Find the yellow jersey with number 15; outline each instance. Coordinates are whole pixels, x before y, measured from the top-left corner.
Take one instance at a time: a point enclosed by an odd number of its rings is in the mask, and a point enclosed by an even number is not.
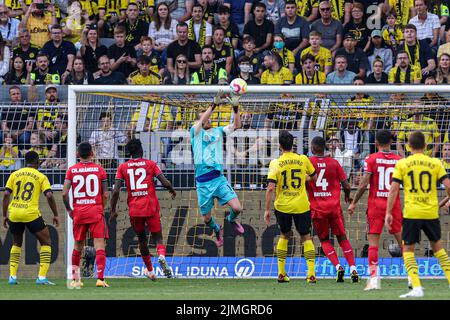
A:
[[[9,220],[12,222],[30,222],[41,216],[39,209],[39,198],[41,192],[46,193],[51,190],[51,187],[48,178],[43,174],[34,168],[26,167],[13,172],[10,176],[5,187],[11,194],[12,201],[10,203],[8,208],[9,216]]]
[[[437,190],[437,186],[448,176],[440,160],[421,153],[417,153],[398,161],[395,167],[392,180],[402,184],[404,189],[404,202],[403,217],[409,219],[439,219],[439,204]]]
[[[299,214],[308,212],[310,209],[310,205],[305,185],[307,175],[311,176],[315,174],[315,169],[309,159],[304,155],[300,155],[293,152],[285,152],[277,159],[272,160],[270,163],[268,177],[268,182],[272,182],[276,183],[276,199],[274,204],[275,210],[283,213],[292,214]]]

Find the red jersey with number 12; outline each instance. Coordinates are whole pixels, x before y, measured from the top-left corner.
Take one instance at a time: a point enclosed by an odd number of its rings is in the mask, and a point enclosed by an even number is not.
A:
[[[377,215],[385,217],[387,201],[395,165],[401,158],[400,156],[391,152],[377,152],[366,157],[365,161],[364,172],[371,174],[370,183],[368,202],[368,215],[370,216]],[[401,207],[400,198],[398,195],[393,208],[393,212],[401,212]]]
[[[74,224],[88,224],[97,222],[104,217],[104,209],[102,195],[102,181],[107,180],[106,172],[101,166],[92,162],[81,162],[68,169],[65,179],[71,183],[71,187],[73,198],[73,220]]]
[[[120,165],[117,171],[116,179],[124,180],[126,184],[128,192],[128,199],[129,215],[133,217],[148,217],[160,212],[160,208],[155,189],[154,178],[163,173],[156,163],[150,160],[139,158],[137,159],[132,159]]]
[[[345,173],[338,161],[330,157],[320,157],[314,156],[310,158],[310,160],[316,170],[317,180],[308,182],[308,193],[312,212],[313,211],[323,214],[340,214],[341,209],[340,207],[340,203],[341,181],[343,181],[347,178]],[[313,212],[313,219],[315,214],[314,212]]]

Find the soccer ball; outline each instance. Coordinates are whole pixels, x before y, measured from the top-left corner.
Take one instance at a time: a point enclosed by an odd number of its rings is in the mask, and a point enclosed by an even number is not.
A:
[[[230,87],[233,93],[234,92],[236,94],[241,95],[247,92],[247,85],[246,81],[240,78],[237,78],[231,81],[233,82],[230,83]]]

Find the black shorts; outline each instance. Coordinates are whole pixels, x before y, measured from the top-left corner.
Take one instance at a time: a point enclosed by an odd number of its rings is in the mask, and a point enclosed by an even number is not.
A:
[[[39,232],[45,228],[47,227],[42,217],[42,216],[30,222],[16,222],[8,221],[9,225],[9,229],[13,235],[21,235],[25,232],[25,227],[33,234]]]
[[[292,230],[292,221],[294,221],[295,226],[300,235],[305,235],[311,233],[311,215],[310,211],[305,212],[300,214],[289,214],[281,212],[274,210],[275,214],[281,233],[285,234]]]
[[[426,219],[408,219],[404,218],[402,225],[402,239],[405,245],[411,245],[416,243],[420,243],[421,237],[421,231],[422,229],[429,240],[435,242],[441,239],[441,228],[439,219],[428,220]]]

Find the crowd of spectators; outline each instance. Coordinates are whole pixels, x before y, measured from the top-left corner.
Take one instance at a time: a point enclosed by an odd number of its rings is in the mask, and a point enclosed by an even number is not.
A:
[[[43,157],[42,167],[64,167],[65,150],[62,143],[67,135],[66,112],[58,107],[57,85],[80,84],[189,85],[226,84],[238,76],[251,84],[305,85],[310,84],[450,84],[450,15],[447,1],[423,0],[322,0],[91,0],[50,1],[42,0],[5,0],[0,9],[0,84],[14,85],[9,91],[12,103],[23,102],[18,85],[45,85],[46,104],[53,106],[34,112],[10,112],[2,110],[2,127],[0,131],[0,168],[14,168],[19,164],[14,160],[26,150],[34,149]],[[356,168],[362,168],[363,155],[373,151],[374,124],[348,121],[340,124],[334,136],[328,136],[331,152],[337,157],[345,158],[345,152],[351,151]],[[90,138],[98,154],[103,154],[107,164],[113,166],[118,150],[106,144],[122,144],[129,134],[118,135],[112,124],[113,115],[102,113],[99,127]],[[410,130],[408,123],[431,132],[432,146],[429,154],[445,153],[437,149],[437,142],[448,142],[448,128],[434,128],[444,122],[432,115],[417,114],[408,122],[398,121],[397,132]],[[281,110],[269,113],[264,122],[265,127],[295,129],[301,114]],[[349,99],[348,106],[373,104],[373,97],[362,94]],[[179,112],[171,116],[170,129],[180,127]],[[406,140],[406,136],[399,133],[396,137],[399,153],[408,152],[398,143]],[[422,104],[437,98],[424,96]],[[395,103],[395,94],[388,103]]]

